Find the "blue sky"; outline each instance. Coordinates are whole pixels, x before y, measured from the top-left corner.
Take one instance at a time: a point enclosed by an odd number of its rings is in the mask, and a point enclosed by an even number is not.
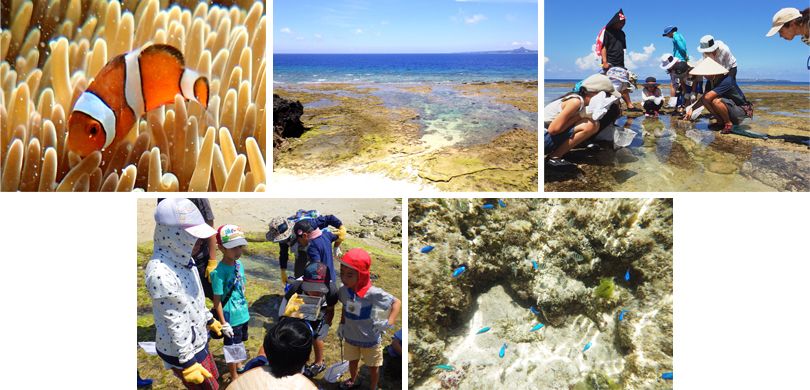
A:
[[[544,34],[545,78],[582,78],[596,72],[588,58],[598,32],[619,8],[623,8],[628,21],[624,29],[627,36],[627,52],[639,77],[655,76],[660,79],[666,78],[665,72],[658,67],[660,57],[665,53],[672,53],[672,40],[661,36],[666,25],[676,25],[687,42],[688,55],[693,58],[700,54],[697,49],[701,37],[708,34],[728,44],[738,63],[738,78],[768,78],[809,81],[810,74],[806,66],[810,48],[798,38],[788,42],[777,36],[765,38],[775,12],[784,7],[807,7],[807,2],[778,0],[750,1],[715,0],[710,2],[691,0],[647,2],[637,1],[615,2],[580,0],[575,4],[565,1],[545,1]]]
[[[514,49],[522,46],[531,49],[538,49],[537,0],[311,0],[275,0],[273,7],[273,35],[274,53],[440,53]]]

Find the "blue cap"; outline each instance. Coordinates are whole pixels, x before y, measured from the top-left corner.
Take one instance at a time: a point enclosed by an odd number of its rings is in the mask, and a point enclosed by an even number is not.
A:
[[[673,26],[669,26],[664,29],[663,37],[664,36],[665,36],[672,32],[677,31],[677,27]]]

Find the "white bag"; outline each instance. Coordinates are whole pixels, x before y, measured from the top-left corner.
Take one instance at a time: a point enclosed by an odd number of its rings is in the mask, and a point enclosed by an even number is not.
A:
[[[234,363],[243,361],[248,359],[247,352],[243,342],[238,344],[230,345],[223,346],[223,350],[226,363]]]
[[[156,356],[157,354],[156,347],[156,343],[154,342],[138,342],[139,347],[147,354],[152,356]]]
[[[670,97],[668,104],[669,107],[671,108],[675,108],[677,103],[677,97]]]
[[[607,112],[612,103],[618,99],[615,97],[607,97],[606,92],[599,92],[598,94],[592,97],[586,109],[586,114],[590,116],[593,120],[597,121],[601,119]]]
[[[614,146],[619,148],[626,147],[631,144],[636,135],[634,131],[630,129],[620,128],[617,127],[614,132],[613,136]]]

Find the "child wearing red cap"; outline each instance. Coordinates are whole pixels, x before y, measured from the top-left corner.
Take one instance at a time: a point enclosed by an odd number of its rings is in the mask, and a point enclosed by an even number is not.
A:
[[[379,368],[383,363],[382,334],[393,326],[401,308],[401,301],[378,287],[372,285],[370,279],[370,268],[371,260],[369,254],[361,248],[353,248],[346,252],[340,261],[341,265],[340,274],[343,284],[337,296],[343,305],[341,323],[338,329],[338,338],[346,340],[345,357],[349,361],[351,378],[340,385],[341,389],[356,387],[360,358],[369,369],[370,379],[370,389],[376,390],[379,379]]]

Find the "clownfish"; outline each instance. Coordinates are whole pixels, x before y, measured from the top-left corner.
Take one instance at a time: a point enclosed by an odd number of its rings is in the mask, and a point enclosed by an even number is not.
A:
[[[169,45],[156,44],[114,57],[99,71],[94,80],[75,102],[68,121],[67,149],[83,157],[97,150],[104,150],[127,135],[140,116],[146,112],[164,105],[173,103],[177,94],[181,94],[186,100],[193,99],[207,109],[209,98],[209,89],[208,80],[195,71],[185,68],[183,55],[179,50]]]

